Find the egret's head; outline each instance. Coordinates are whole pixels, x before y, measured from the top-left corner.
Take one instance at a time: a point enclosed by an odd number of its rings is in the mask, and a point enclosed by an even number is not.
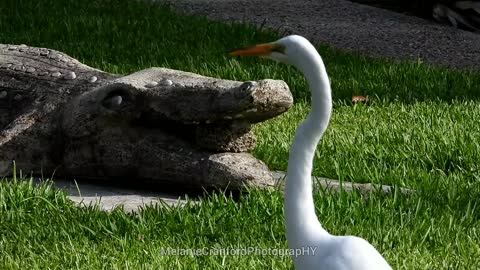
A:
[[[293,61],[297,58],[298,54],[302,52],[305,46],[311,46],[310,42],[304,38],[300,36],[296,35],[290,35],[274,42],[268,43],[259,44],[252,47],[232,51],[229,55],[250,56],[257,56],[277,61],[288,64],[295,64]]]

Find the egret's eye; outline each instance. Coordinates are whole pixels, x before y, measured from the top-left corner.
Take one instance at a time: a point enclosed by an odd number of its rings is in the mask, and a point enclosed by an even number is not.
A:
[[[284,46],[280,44],[275,44],[272,49],[273,52],[277,52],[283,54],[285,53],[285,46]]]

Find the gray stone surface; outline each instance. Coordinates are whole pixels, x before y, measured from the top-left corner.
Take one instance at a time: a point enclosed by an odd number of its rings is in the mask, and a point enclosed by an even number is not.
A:
[[[325,43],[337,48],[355,51],[371,56],[398,59],[421,59],[425,62],[445,66],[480,70],[480,35],[446,26],[420,18],[405,15],[386,10],[351,2],[346,0],[279,0],[275,1],[267,0],[155,0],[158,2],[167,3],[180,10],[190,13],[204,15],[214,20],[246,22],[276,30],[302,35],[314,41]]]
[[[97,203],[101,210],[109,211],[121,205],[126,212],[135,212],[148,205],[154,205],[176,207],[181,207],[188,203],[184,193],[180,195],[163,192],[150,191],[139,189],[132,187],[113,187],[110,185],[102,185],[93,183],[77,182],[56,179],[54,182],[57,187],[66,191],[69,198],[80,206],[86,206]],[[337,180],[314,177],[314,184],[327,188],[333,191],[343,190],[348,191],[355,189],[365,192],[370,192],[380,190],[387,193],[394,191],[391,186],[384,185],[362,184],[347,182],[341,182]],[[273,175],[277,185],[283,185],[285,178],[285,172],[275,171]],[[188,200],[193,204],[197,204],[201,203],[201,199],[197,197],[189,197]],[[402,188],[401,191],[405,193],[409,193],[413,190]]]
[[[135,212],[148,205],[155,205],[175,207],[182,207],[187,201],[185,195],[176,195],[169,193],[157,192],[125,187],[113,187],[110,185],[103,185],[92,183],[79,182],[56,179],[54,183],[56,187],[66,191],[68,198],[80,206],[98,205],[102,210],[109,211],[113,210],[114,208],[121,207],[127,212]],[[191,203],[196,204],[200,200],[193,198],[188,199]]]
[[[385,193],[393,192],[395,190],[393,186],[368,183],[354,183],[346,181],[341,181],[332,179],[313,176],[312,179],[314,186],[326,188],[331,191],[341,191],[339,190],[349,191],[358,190],[362,192],[368,192],[381,191]],[[286,172],[276,171],[272,173],[277,185],[283,185],[286,179]],[[405,188],[400,188],[400,192],[407,193],[413,192],[413,190]]]

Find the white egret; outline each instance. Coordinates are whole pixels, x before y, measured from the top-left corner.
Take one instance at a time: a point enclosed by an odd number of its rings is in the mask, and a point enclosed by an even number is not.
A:
[[[322,226],[315,212],[312,190],[312,182],[311,175],[314,155],[317,145],[329,123],[332,110],[332,101],[330,83],[323,61],[314,46],[306,39],[297,35],[291,35],[271,43],[260,44],[250,48],[233,51],[231,55],[245,55],[258,56],[293,65],[303,73],[309,85],[312,98],[312,110],[306,119],[298,128],[291,147],[288,163],[285,198],[286,234],[289,248],[307,251],[299,256],[294,256],[293,259],[296,269],[301,270],[313,269],[340,270],[368,270],[391,269],[388,263],[372,245],[364,239],[354,236],[337,236],[329,234]]]

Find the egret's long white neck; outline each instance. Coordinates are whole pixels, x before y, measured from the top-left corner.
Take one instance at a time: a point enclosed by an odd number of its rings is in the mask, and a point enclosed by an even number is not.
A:
[[[312,102],[312,108],[310,113],[306,119],[298,128],[291,147],[288,164],[285,200],[285,208],[288,244],[292,248],[297,247],[301,244],[322,236],[328,234],[321,226],[316,215],[312,193],[312,181],[311,177],[313,161],[317,145],[328,125],[331,116],[332,106],[332,101],[330,84],[326,70],[321,57],[313,46],[307,46],[306,50],[299,53],[294,64],[305,76],[311,90]]]

